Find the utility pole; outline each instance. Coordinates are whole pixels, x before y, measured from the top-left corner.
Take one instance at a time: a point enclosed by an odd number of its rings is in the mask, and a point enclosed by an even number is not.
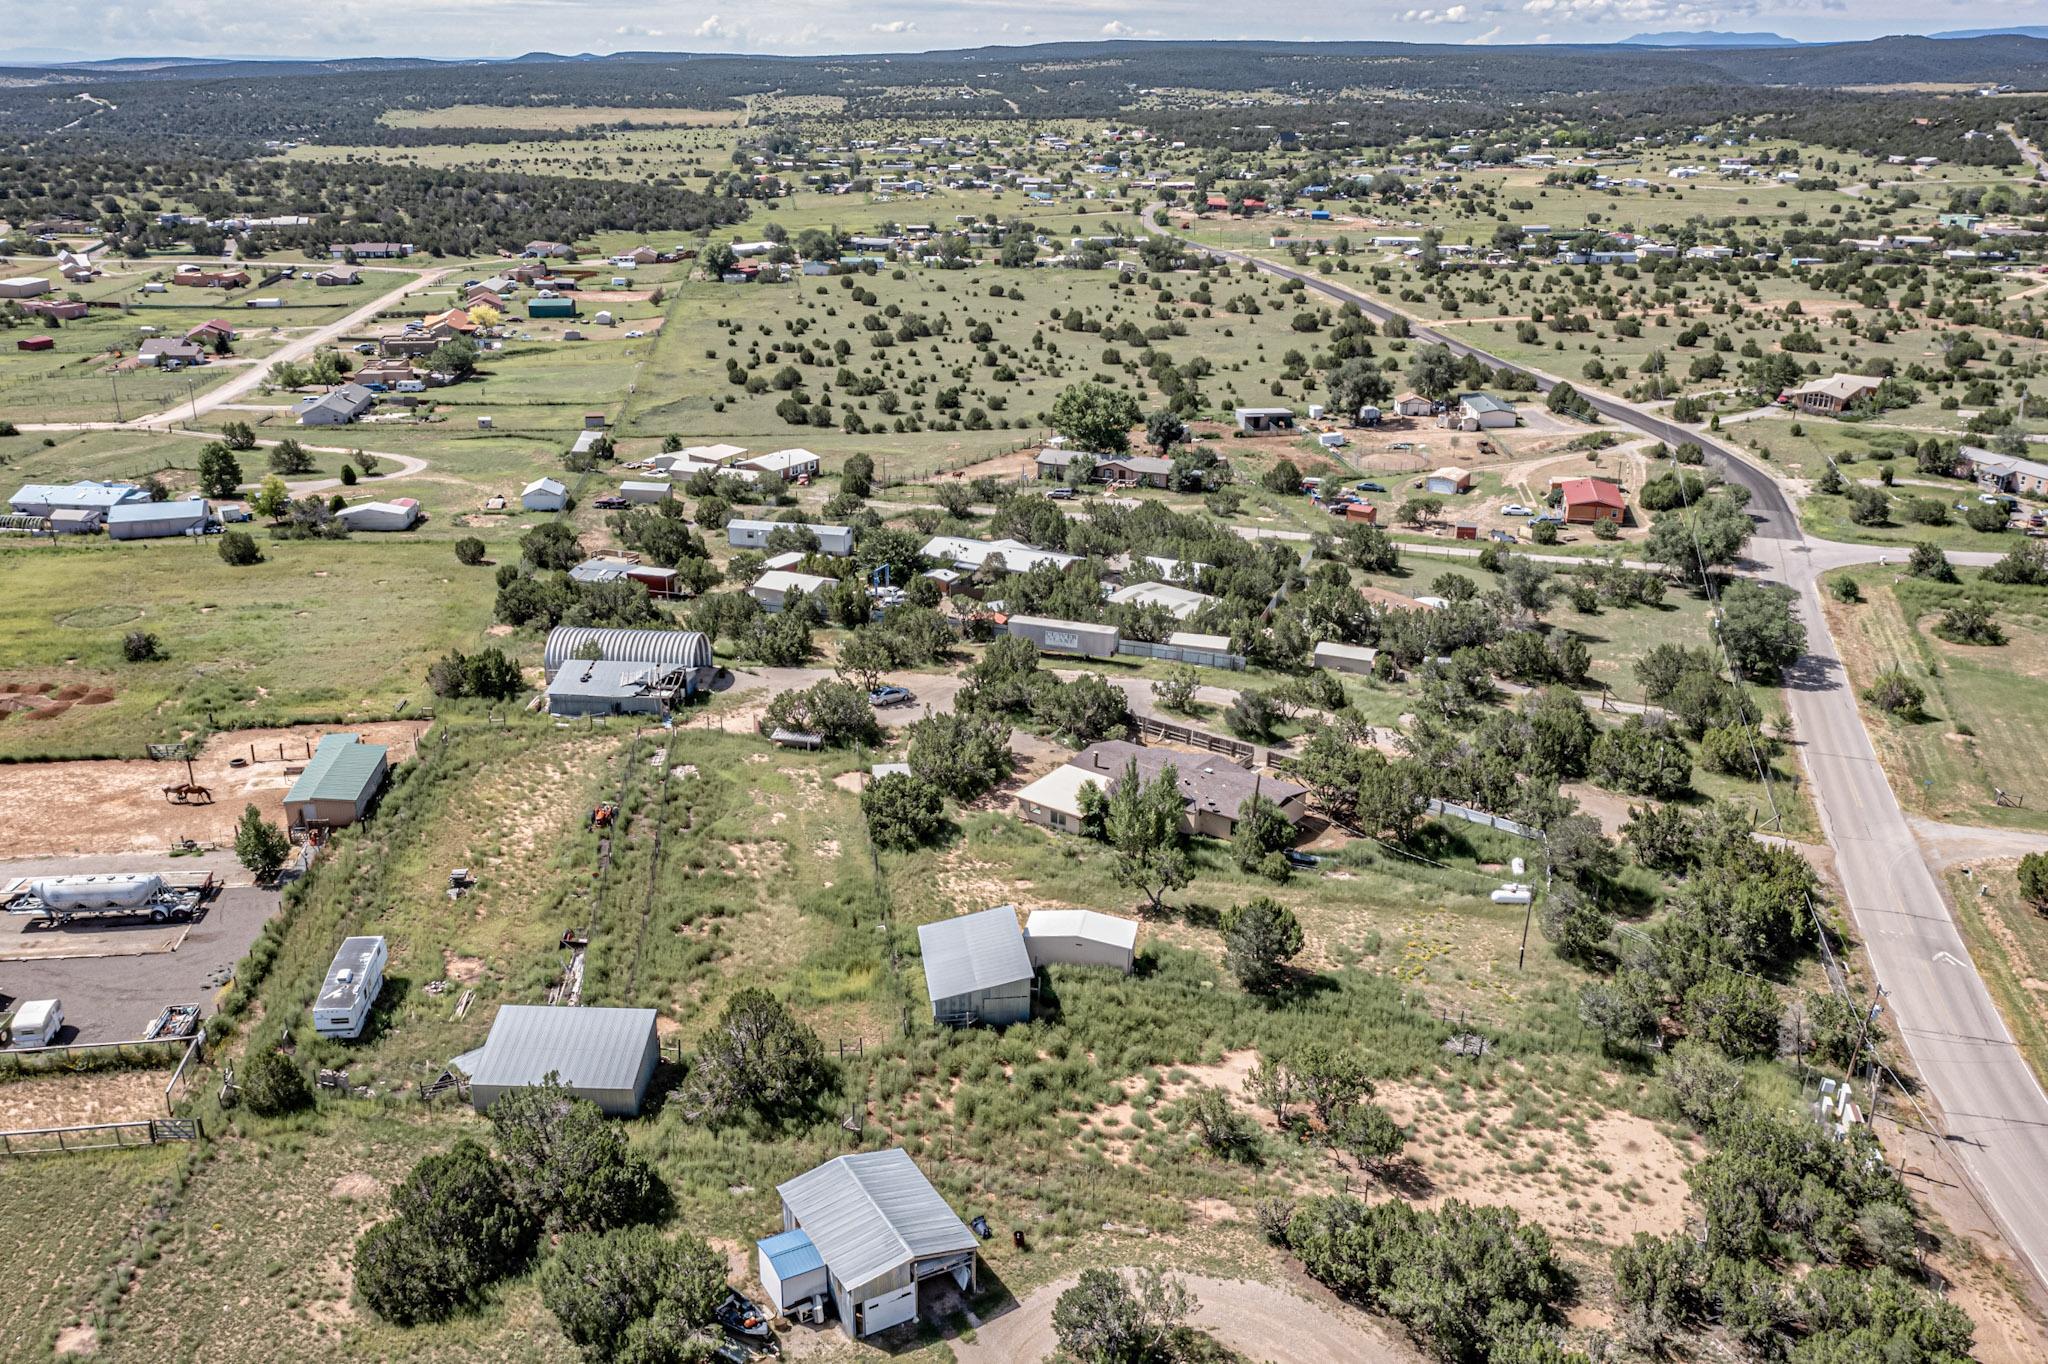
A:
[[[1868,1035],[1869,1029],[1883,1010],[1882,1000],[1889,993],[1880,984],[1876,991],[1876,996],[1865,1013],[1859,1029],[1858,1037],[1849,1062],[1845,1069],[1845,1075],[1853,1080],[1856,1064]]]

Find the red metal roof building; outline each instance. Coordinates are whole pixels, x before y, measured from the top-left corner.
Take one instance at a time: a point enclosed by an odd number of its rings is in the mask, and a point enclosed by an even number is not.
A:
[[[1566,522],[1587,523],[1608,521],[1618,524],[1625,520],[1627,512],[1626,502],[1618,486],[1606,481],[1592,478],[1575,478],[1562,481],[1559,486]]]

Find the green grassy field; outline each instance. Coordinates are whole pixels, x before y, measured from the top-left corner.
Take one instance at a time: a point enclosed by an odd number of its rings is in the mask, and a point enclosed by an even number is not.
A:
[[[221,561],[212,539],[0,546],[0,655],[10,684],[74,686],[112,693],[103,703],[75,705],[46,720],[17,712],[0,725],[0,757],[139,756],[145,743],[175,740],[182,730],[288,723],[311,718],[389,716],[402,700],[417,709],[428,701],[424,667],[448,647],[475,648],[488,625],[493,587],[488,569],[459,566],[444,543],[363,536],[343,542],[273,542],[259,535],[266,562],[242,569]],[[140,665],[122,661],[122,639],[133,629],[155,633],[168,658]]]
[[[1925,716],[1915,719],[1891,717],[1865,704],[1865,720],[1902,801],[1910,811],[1950,822],[2048,830],[2048,792],[2042,792],[2035,757],[2048,739],[2040,727],[2048,709],[2048,597],[2040,589],[2005,588],[1979,583],[1966,571],[1964,587],[1952,587],[1895,577],[1894,571],[1873,568],[1849,571],[1867,599],[1856,605],[1827,600],[1830,624],[1854,685],[1860,690],[1883,668],[1900,668],[1926,690]],[[1938,638],[1932,630],[1945,603],[1968,594],[1990,601],[2009,641],[2000,647],[1959,645]],[[2025,808],[2005,807],[1993,798],[1999,788],[2026,800]]]

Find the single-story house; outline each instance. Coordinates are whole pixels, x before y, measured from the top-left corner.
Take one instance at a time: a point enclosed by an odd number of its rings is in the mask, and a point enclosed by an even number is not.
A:
[[[558,242],[536,240],[526,244],[521,254],[529,258],[565,258],[574,254],[574,248],[569,244]]]
[[[1238,408],[1234,410],[1234,419],[1240,431],[1259,434],[1294,430],[1295,415],[1291,408],[1268,407],[1264,408]]]
[[[1053,448],[1040,450],[1034,463],[1040,480],[1064,480],[1077,459],[1087,458],[1092,461],[1090,481],[1104,483],[1125,483],[1161,488],[1170,486],[1173,461],[1152,456],[1100,454]]]
[[[1035,973],[1013,906],[1005,905],[919,926],[918,933],[933,1021],[940,1023],[1006,1025],[1030,1020]]]
[[[1470,431],[1515,427],[1518,421],[1516,409],[1511,405],[1486,393],[1468,393],[1455,398],[1441,417],[1442,425],[1452,429]]]
[[[106,510],[105,522],[109,539],[124,540],[205,535],[212,523],[211,507],[203,498],[162,502],[142,501],[120,503]]]
[[[543,477],[530,482],[521,492],[521,505],[525,510],[551,512],[565,509],[568,495],[565,485],[551,478]]]
[[[238,334],[234,325],[216,317],[196,325],[184,332],[184,340],[210,345],[218,338],[232,342]]]
[[[1185,826],[1190,833],[1227,839],[1234,834],[1240,809],[1254,793],[1274,803],[1290,823],[1298,822],[1305,810],[1306,788],[1284,779],[1254,773],[1214,754],[1183,752],[1117,740],[1104,740],[1091,745],[1071,759],[1068,765],[1099,776],[1109,790],[1133,762],[1142,779],[1152,780],[1171,765],[1186,806]]]
[[[785,569],[764,572],[747,590],[747,594],[756,600],[768,613],[778,613],[784,609],[792,595],[799,592],[805,594],[815,606],[818,594],[837,588],[839,580]]]
[[[635,504],[653,504],[669,500],[673,486],[667,481],[639,480],[628,480],[621,483],[619,493],[627,502]]]
[[[1111,783],[1105,775],[1068,764],[1061,766],[1019,790],[1015,797],[1019,811],[1026,819],[1057,832],[1081,833],[1083,816],[1082,787],[1092,785],[1107,793]]]
[[[1470,471],[1452,466],[1447,466],[1438,469],[1426,476],[1425,486],[1428,493],[1442,495],[1456,495],[1469,491],[1473,483],[1473,476]]]
[[[2048,464],[2015,457],[2004,456],[1976,447],[1964,446],[1958,451],[1957,473],[1974,481],[1986,490],[2008,494],[2024,494],[2037,497],[2048,496]]]
[[[469,1073],[471,1102],[478,1112],[486,1111],[505,1091],[539,1085],[552,1074],[570,1095],[590,1101],[612,1116],[638,1115],[660,1056],[655,1010],[642,1008],[565,1007],[506,1004],[499,1008],[483,1048],[461,1058],[461,1068]]]
[[[364,743],[357,735],[336,733],[322,737],[313,755],[283,799],[288,823],[294,827],[339,827],[361,821],[385,781],[388,770],[388,746]]]
[[[736,467],[754,470],[759,473],[776,475],[788,482],[805,477],[816,477],[821,471],[821,461],[818,455],[805,449],[793,448],[737,460]]]
[[[173,368],[205,363],[209,354],[206,348],[194,342],[170,338],[154,337],[143,341],[137,350],[137,359],[141,364]]]
[[[1821,415],[1838,415],[1860,399],[1876,392],[1882,383],[1877,377],[1836,373],[1828,378],[1814,381],[1788,391],[1785,397],[1804,412]]]
[[[397,357],[381,357],[368,361],[357,369],[352,378],[352,382],[374,390],[395,388],[398,384],[416,381],[420,376],[408,359]]]
[[[313,276],[313,282],[320,287],[344,287],[359,284],[361,277],[360,271],[353,265],[344,263],[325,268]]]
[[[358,260],[371,259],[403,258],[411,254],[414,248],[411,244],[392,242],[357,242],[344,244],[330,244],[330,258],[339,260],[351,257]]]
[[[745,457],[747,448],[725,443],[715,443],[708,445],[686,447],[679,452],[680,456],[691,461],[716,466],[728,465]]]
[[[1113,591],[1107,599],[1111,604],[1138,606],[1158,605],[1163,607],[1177,620],[1186,620],[1216,599],[1209,595],[1175,584],[1148,581],[1130,584]]]
[[[23,486],[9,500],[10,509],[16,514],[47,518],[61,510],[94,511],[104,514],[116,505],[149,500],[147,491],[138,485],[112,481],[100,482],[82,480],[71,484],[59,485],[31,483]]]
[[[1008,538],[991,541],[943,535],[934,537],[923,546],[922,553],[927,558],[966,572],[976,571],[992,560],[999,559],[1001,568],[1008,572],[1023,572],[1046,562],[1062,569],[1079,561],[1079,556],[1039,549],[1018,540]]]
[[[1564,480],[1558,485],[1565,519],[1569,523],[1588,524],[1606,521],[1618,526],[1625,521],[1627,514],[1626,500],[1618,486],[1606,480],[1593,478],[1573,478]]]
[[[1329,671],[1359,674],[1371,674],[1378,655],[1377,649],[1325,641],[1316,645],[1312,657],[1312,666]]]
[[[416,357],[429,355],[440,346],[441,340],[419,329],[379,335],[377,343],[380,355],[387,357]]]
[[[729,546],[736,548],[762,548],[777,527],[793,523],[774,522],[734,518],[726,523]],[[799,528],[810,532],[817,540],[820,553],[838,557],[850,555],[853,549],[854,533],[850,527],[810,523],[794,523]]]
[[[1413,393],[1407,393],[1396,398],[1393,405],[1393,411],[1398,415],[1404,417],[1429,417],[1436,414],[1437,404],[1432,400]]]
[[[318,426],[350,424],[374,406],[377,396],[361,384],[345,383],[326,394],[301,400],[293,408],[300,426]]]
[[[943,1274],[965,1293],[973,1290],[978,1262],[977,1239],[901,1148],[844,1154],[778,1186],[785,1232],[802,1231],[824,1265],[826,1286],[843,1330],[856,1339],[914,1320],[919,1314],[919,1284]]]
[[[44,277],[15,277],[7,279],[0,279],[0,298],[16,299],[33,297],[51,292],[53,287],[50,280]]]
[[[1128,975],[1133,968],[1138,925],[1136,921],[1083,909],[1041,909],[1030,912],[1023,930],[1027,951],[1034,969],[1056,964],[1110,967]]]
[[[414,499],[408,497],[359,504],[347,507],[335,514],[349,531],[390,532],[409,530],[420,521],[423,515],[419,503]]]
[[[37,299],[18,305],[24,313],[35,316],[41,316],[60,321],[71,321],[86,317],[92,306],[83,300],[61,299]]]

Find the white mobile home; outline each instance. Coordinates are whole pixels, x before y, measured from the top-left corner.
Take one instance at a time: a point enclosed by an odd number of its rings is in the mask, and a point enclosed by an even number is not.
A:
[[[837,557],[845,557],[853,552],[854,533],[850,527],[811,523],[788,523],[734,518],[726,523],[729,545],[734,548],[762,548],[778,527],[788,525],[810,532],[818,544],[818,552]]]
[[[839,580],[788,570],[778,569],[764,573],[747,589],[748,595],[754,598],[768,613],[778,613],[784,609],[793,595],[803,593],[815,604],[820,593],[837,588]]]
[[[387,501],[376,501],[345,507],[336,516],[350,532],[396,532],[410,529],[423,518],[418,501],[411,498],[398,498]]]
[[[336,953],[312,1009],[315,1032],[324,1037],[347,1040],[359,1037],[382,986],[384,969],[388,959],[386,940],[380,936],[358,936],[345,939]]]

